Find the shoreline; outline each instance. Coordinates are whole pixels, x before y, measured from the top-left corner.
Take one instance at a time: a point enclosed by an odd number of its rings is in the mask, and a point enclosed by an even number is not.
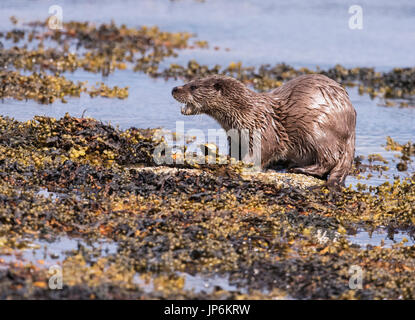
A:
[[[240,167],[230,165],[193,167],[154,167],[151,162],[151,152],[158,141],[154,141],[151,129],[116,130],[93,119],[82,119],[66,116],[58,120],[42,116],[26,123],[0,117],[0,196],[3,206],[0,210],[0,297],[63,298],[130,298],[269,299],[289,297],[294,299],[385,298],[413,298],[415,263],[413,245],[415,194],[415,178],[379,186],[371,193],[348,188],[336,196],[324,188],[311,191],[306,186],[316,183],[316,179],[299,175],[270,172],[244,174]],[[53,261],[63,268],[63,290],[53,291],[48,288],[48,269]],[[397,234],[397,242],[386,245],[375,239],[365,246],[366,236],[361,240],[357,237],[365,232],[379,232],[386,229],[384,236]],[[47,259],[12,261],[6,257],[29,257],[22,252],[38,252],[34,245],[41,245],[51,243]],[[364,270],[364,290],[349,289],[349,270],[354,265]],[[78,241],[81,245],[71,247],[68,252],[56,242],[62,237]],[[201,290],[199,284],[215,283],[213,291]],[[399,283],[399,287],[390,285],[379,291],[379,284]],[[108,252],[102,249],[102,242],[111,244]],[[104,288],[109,285],[113,288],[109,293]],[[13,281],[6,275],[14,273]]]

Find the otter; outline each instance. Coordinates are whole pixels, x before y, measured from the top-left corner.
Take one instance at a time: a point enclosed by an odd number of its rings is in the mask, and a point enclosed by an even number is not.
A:
[[[346,177],[351,169],[354,157],[355,143],[356,112],[349,98],[347,91],[337,82],[321,74],[308,74],[299,76],[268,92],[260,93],[253,91],[241,82],[231,77],[220,75],[215,75],[191,81],[184,85],[173,88],[172,95],[179,102],[185,104],[180,111],[185,115],[206,114],[217,120],[224,130],[235,129],[261,130],[261,167],[265,168],[275,161],[285,161],[290,172],[309,175],[326,180],[327,186],[337,188],[344,185]]]

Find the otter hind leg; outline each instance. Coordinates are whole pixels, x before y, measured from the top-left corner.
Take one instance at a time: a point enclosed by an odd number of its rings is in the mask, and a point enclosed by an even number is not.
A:
[[[350,171],[352,167],[354,155],[354,135],[353,140],[348,144],[344,154],[340,160],[333,168],[330,172],[327,182],[327,186],[334,188],[341,186],[345,186],[345,180]]]
[[[341,161],[331,170],[327,181],[327,185],[330,187],[341,186],[345,186],[345,180],[350,171],[351,167],[352,166],[345,163],[343,162],[345,161]]]
[[[311,165],[303,167],[295,167],[289,170],[291,171],[289,172],[303,174],[313,176],[322,179],[327,179],[327,176],[330,169],[319,164],[313,164],[315,165]]]

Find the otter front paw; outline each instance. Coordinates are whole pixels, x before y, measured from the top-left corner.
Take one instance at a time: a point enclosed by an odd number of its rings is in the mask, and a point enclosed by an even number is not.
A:
[[[291,168],[287,169],[287,172],[289,173],[304,174],[308,174],[303,171],[305,171],[304,168],[296,167]]]

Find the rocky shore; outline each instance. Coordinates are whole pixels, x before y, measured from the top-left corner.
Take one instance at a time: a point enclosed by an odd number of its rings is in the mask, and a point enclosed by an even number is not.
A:
[[[130,129],[122,131],[92,119],[75,118],[68,115],[61,119],[39,117],[24,123],[0,116],[0,298],[146,298],[255,299],[304,298],[411,299],[415,297],[414,287],[415,255],[412,239],[414,233],[415,183],[414,177],[362,191],[350,187],[335,195],[324,188],[308,188],[322,184],[319,180],[305,176],[276,172],[248,173],[239,165],[200,165],[196,167],[186,162],[182,165],[156,166],[152,159],[152,153],[161,140],[154,140],[154,129]],[[390,246],[381,242],[366,246],[353,241],[353,236],[362,231],[374,233],[381,228],[392,235],[399,231],[407,237]],[[50,289],[50,267],[55,265],[62,267],[62,290]],[[362,287],[350,287],[351,272],[357,268],[362,270]],[[52,247],[63,239],[77,241],[78,245],[69,249],[64,246]],[[103,243],[113,249],[103,250]]]

